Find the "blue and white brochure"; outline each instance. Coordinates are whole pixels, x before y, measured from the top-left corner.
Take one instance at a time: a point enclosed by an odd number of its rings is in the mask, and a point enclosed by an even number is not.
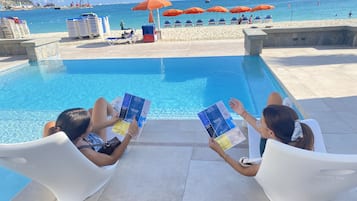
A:
[[[218,101],[218,102],[210,106],[204,110],[198,113],[198,116],[207,132],[207,133],[219,143],[223,150],[227,150],[240,143],[246,139],[246,138],[239,128],[234,122],[229,112],[222,101]]]
[[[141,134],[143,127],[145,124],[147,119],[147,115],[149,111],[151,103],[152,102],[148,100],[128,93],[125,93],[124,97],[122,99],[118,99],[113,102],[113,106],[119,113],[119,117],[123,121],[119,121],[115,124],[113,126],[111,130],[114,133],[121,135],[120,139],[121,141],[126,134],[128,130],[129,126],[131,122],[134,118],[137,120],[139,129],[139,135]]]

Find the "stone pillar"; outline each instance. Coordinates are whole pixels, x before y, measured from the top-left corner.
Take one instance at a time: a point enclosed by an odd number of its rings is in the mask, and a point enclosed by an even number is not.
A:
[[[32,40],[26,41],[21,43],[21,47],[22,46],[26,48],[27,55],[30,62],[37,61],[49,58],[50,57],[58,56],[59,54],[59,40],[57,39],[34,39]]]
[[[244,39],[244,43],[245,53],[248,55],[258,55],[262,52],[263,44],[263,40],[266,39],[267,35],[267,33],[266,33],[260,29],[256,28],[251,28],[247,29],[244,29],[243,32],[245,37]]]

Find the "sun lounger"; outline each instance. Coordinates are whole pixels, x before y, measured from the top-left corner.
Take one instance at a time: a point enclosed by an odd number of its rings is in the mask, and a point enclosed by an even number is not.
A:
[[[103,167],[99,167],[85,157],[69,139],[65,133],[60,132],[50,136],[36,140],[28,142],[12,144],[0,144],[0,165],[8,168],[36,181],[51,190],[59,201],[76,200],[83,200],[92,195],[103,187],[109,181],[116,169],[118,162],[113,165]]]
[[[238,24],[238,19],[236,17],[232,17],[231,22],[229,23],[234,24]]]
[[[253,21],[253,23],[262,23],[262,20],[260,16],[256,16]]]
[[[273,15],[268,15],[264,18],[264,22],[267,23],[272,22],[273,21],[272,16]]]
[[[203,26],[203,21],[200,19],[199,18],[196,22],[196,26]]]
[[[214,19],[210,19],[208,22],[208,25],[216,25],[216,23]]]
[[[137,39],[137,36],[136,36],[134,31],[132,29],[131,32],[126,34],[124,34],[120,37],[107,37],[106,40],[110,46],[111,45],[119,44],[130,43],[128,44],[136,43]]]
[[[313,119],[301,120],[308,125],[312,130],[314,135],[314,151],[305,150],[281,143],[275,140],[268,139],[259,170],[255,178],[262,188],[269,199],[276,201],[298,201],[303,200],[307,201],[324,200],[331,200],[340,193],[345,192],[357,186],[357,155],[347,155],[326,153],[326,150],[320,127],[317,121]],[[260,135],[254,128],[248,125],[249,151],[249,157],[252,158],[260,157],[259,146]]]
[[[298,148],[288,145],[282,143],[272,139],[268,139],[260,167],[255,178],[266,194],[269,200],[280,201],[310,201],[335,200],[339,195],[347,193],[352,190],[357,186],[357,155],[338,154],[315,152]]]
[[[165,29],[166,28],[170,28],[172,26],[170,21],[165,21],[164,24]]]
[[[249,19],[247,17],[243,17],[241,23],[242,24],[248,24],[249,23]]]
[[[225,19],[224,18],[220,18],[222,19],[219,19],[218,24],[221,25],[225,25],[226,23]]]
[[[174,24],[174,27],[182,27],[182,25],[181,21],[177,20],[176,20]]]
[[[193,24],[191,20],[187,20],[185,23],[185,27],[189,27],[193,26]]]

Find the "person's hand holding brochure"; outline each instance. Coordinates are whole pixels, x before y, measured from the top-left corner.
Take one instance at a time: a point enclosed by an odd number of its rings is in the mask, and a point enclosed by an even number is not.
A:
[[[111,132],[115,134],[119,134],[120,139],[121,138],[125,138],[124,137],[128,132],[130,124],[133,119],[136,119],[138,124],[139,130],[139,134],[137,135],[140,135],[144,125],[146,122],[147,114],[148,114],[151,102],[149,100],[136,96],[126,93],[125,94],[122,100],[114,100],[113,105],[114,109],[118,110],[119,115],[119,119],[123,119],[122,120],[115,123],[111,129]]]
[[[198,113],[198,116],[209,135],[219,144],[221,148],[225,151],[240,143],[246,139],[246,138],[241,131],[238,126],[236,126],[229,112],[222,101],[220,101],[210,106],[204,110]]]

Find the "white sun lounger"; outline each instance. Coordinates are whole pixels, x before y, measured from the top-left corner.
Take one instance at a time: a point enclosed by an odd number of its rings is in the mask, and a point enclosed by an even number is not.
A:
[[[51,190],[59,201],[64,201],[83,200],[92,195],[99,190],[108,182],[115,171],[118,163],[109,166],[99,167],[84,156],[69,139],[65,133],[60,132],[50,136],[29,142],[10,144],[0,144],[0,165],[8,168],[34,180]]]
[[[107,41],[109,45],[122,44],[128,43],[131,44],[136,43],[137,39],[137,35],[136,37],[135,32],[131,33],[126,36],[118,37],[107,37],[106,40]]]
[[[326,153],[326,150],[320,127],[317,121],[313,119],[301,120],[308,125],[312,130],[314,135],[314,145],[315,151],[309,151],[293,147],[274,140],[268,139],[259,170],[255,178],[271,201],[301,201],[332,200],[341,193],[345,192],[357,186],[357,155],[347,155]],[[248,125],[249,151],[249,157],[254,158],[260,157],[259,147],[260,135],[252,126]]]
[[[298,148],[284,144],[275,140],[268,139],[259,170],[255,178],[262,188],[267,196],[272,201],[321,201],[334,200],[340,196],[344,196],[357,187],[357,155],[337,154],[315,152]]]

